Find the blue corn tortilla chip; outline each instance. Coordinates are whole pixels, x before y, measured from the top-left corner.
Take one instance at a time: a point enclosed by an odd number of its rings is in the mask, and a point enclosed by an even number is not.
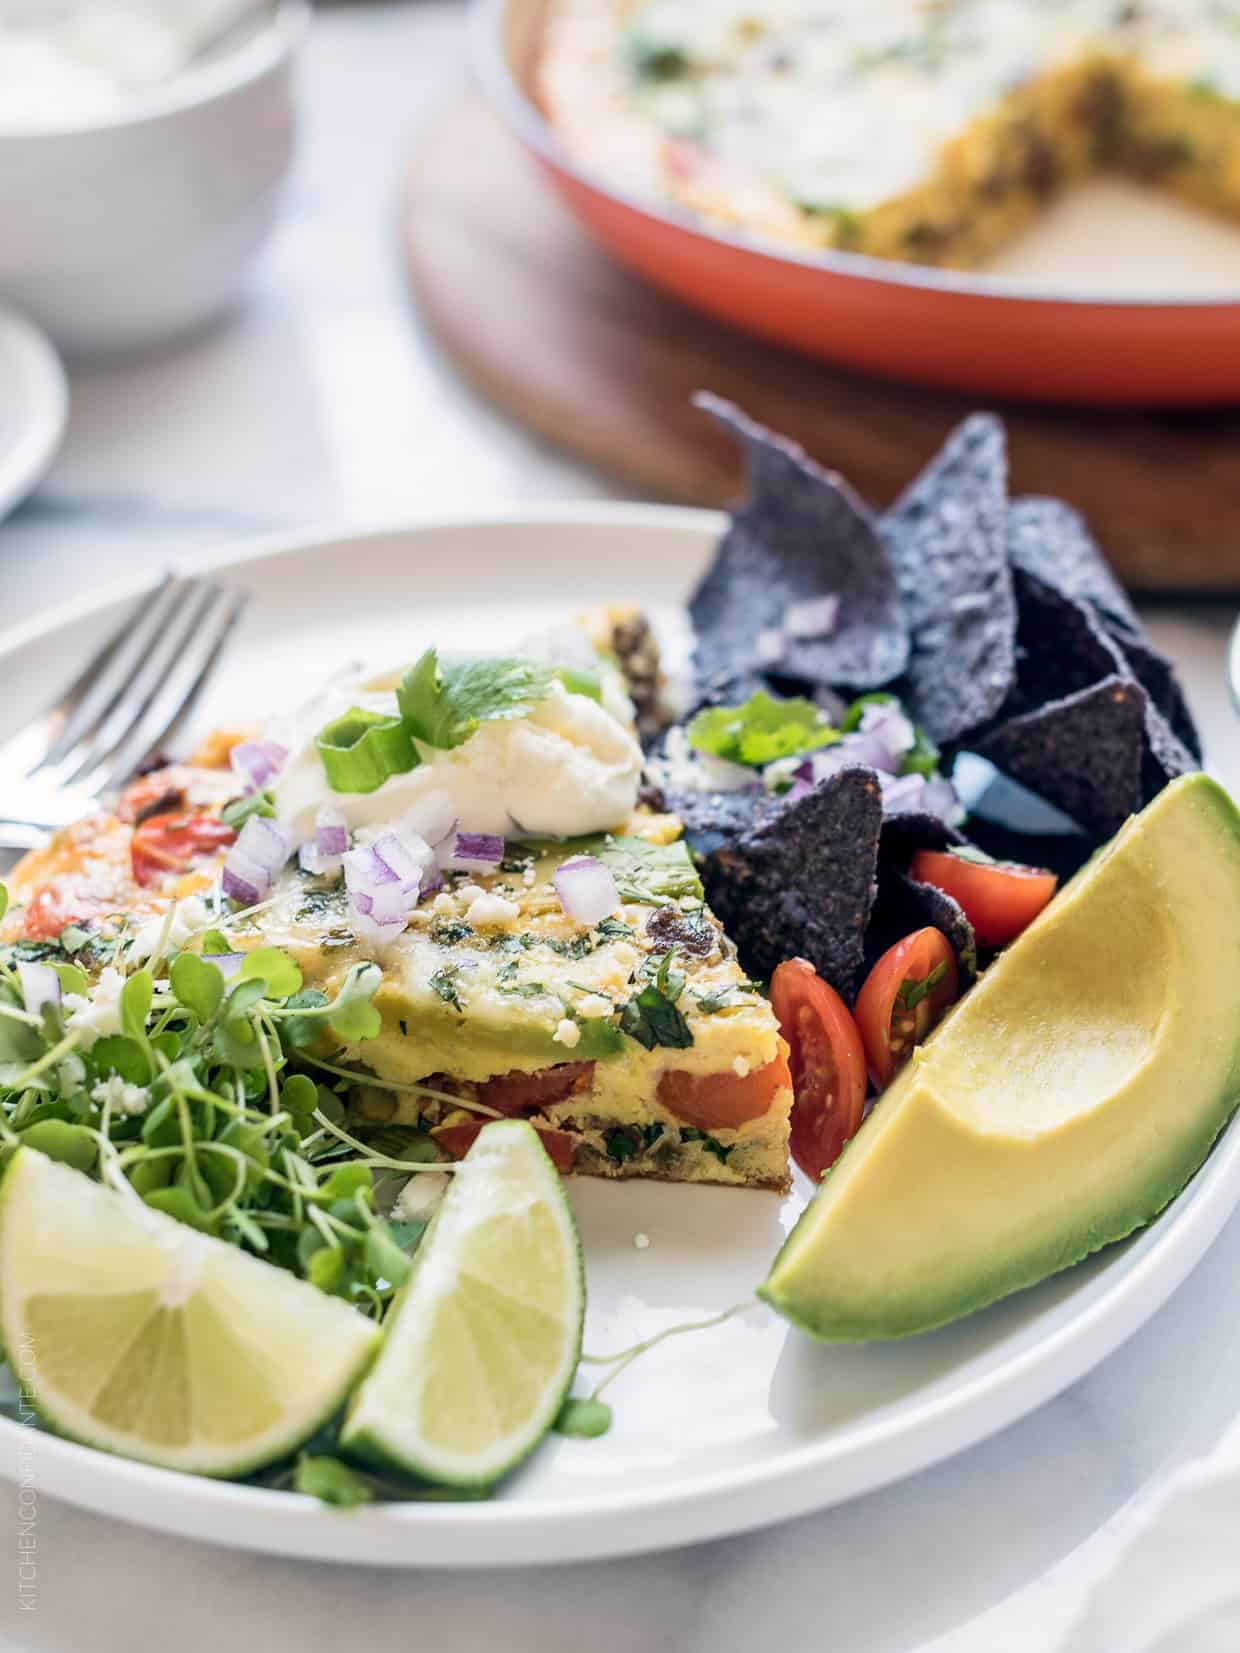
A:
[[[864,938],[874,896],[882,815],[881,790],[873,770],[849,765],[794,803],[783,802],[750,830],[705,855],[700,866],[706,898],[737,947],[742,964],[755,978],[766,979],[787,957],[802,956],[851,1003],[859,987],[864,965]]]
[[[1111,623],[1139,632],[1140,624],[1134,609],[1080,515],[1062,500],[1026,495],[1011,502],[1007,520],[1008,551],[1012,567],[1030,573],[1068,597],[1091,603]]]
[[[1172,662],[1157,649],[1143,630],[1112,626],[1108,632],[1133,676],[1142,684],[1150,698],[1152,709],[1158,713],[1182,748],[1186,749],[1199,767],[1203,754],[1200,736]]]
[[[1125,660],[1092,606],[1067,595],[1038,576],[1017,568],[1013,576],[1018,609],[1016,677],[1012,693],[1000,716],[1021,714],[1089,687],[1110,675],[1129,675]]]
[[[866,966],[871,967],[883,953],[912,932],[929,926],[939,929],[947,938],[956,956],[961,991],[971,985],[977,974],[977,941],[972,926],[958,902],[944,891],[913,879],[907,872],[895,866],[880,863],[878,890],[865,940]]]
[[[972,749],[1022,785],[1049,801],[1087,831],[1109,838],[1143,802],[1143,762],[1149,701],[1142,686],[1116,673],[1087,688],[1002,723],[972,745]]]
[[[717,700],[744,699],[754,677],[772,674],[804,684],[868,689],[881,687],[900,675],[908,658],[908,632],[895,575],[868,508],[841,479],[813,462],[800,447],[772,433],[720,398],[699,393],[694,402],[742,439],[748,454],[749,497],[738,510],[689,606],[697,637],[695,660],[699,679]],[[765,658],[759,641],[765,633],[781,633],[790,606],[828,596],[839,599],[838,616],[829,636],[784,638],[779,660]]]
[[[907,677],[911,713],[938,744],[952,743],[994,718],[1009,696],[1015,675],[1016,606],[1007,554],[1007,466],[1004,427],[996,416],[978,413],[954,430],[941,451],[881,521],[883,534],[894,563],[912,638]]]
[[[1008,549],[1015,575],[1023,628],[1026,602],[1021,590],[1022,575],[1042,589],[1050,588],[1079,613],[1085,611],[1120,656],[1128,672],[1145,688],[1153,705],[1182,747],[1200,764],[1202,753],[1199,735],[1172,663],[1151,643],[1136,612],[1081,517],[1062,501],[1028,496],[1012,502],[1008,515]],[[1063,653],[1072,653],[1072,638],[1062,639]]]

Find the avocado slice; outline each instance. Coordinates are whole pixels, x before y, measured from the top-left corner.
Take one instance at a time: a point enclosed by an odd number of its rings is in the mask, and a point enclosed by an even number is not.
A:
[[[1191,1179],[1240,1100],[1240,813],[1217,783],[1196,773],[1172,783],[1071,881],[1034,924],[997,960],[887,1090],[786,1241],[759,1296],[819,1340],[846,1342],[894,1338],[933,1329],[1061,1270],[1151,1221]]]

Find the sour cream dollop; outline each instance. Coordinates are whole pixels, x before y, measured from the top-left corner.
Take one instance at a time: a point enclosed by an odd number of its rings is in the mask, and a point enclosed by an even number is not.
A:
[[[421,764],[367,794],[333,792],[314,742],[319,730],[353,706],[391,716],[397,712],[395,691],[356,677],[336,682],[292,720],[269,730],[291,753],[273,787],[277,818],[300,839],[313,836],[316,812],[326,803],[343,813],[351,832],[397,824],[432,793],[447,793],[462,831],[493,834],[575,837],[622,827],[636,806],[643,755],[631,727],[631,705],[613,689],[602,704],[555,683],[546,699],[525,718],[484,722],[462,745],[445,751],[418,744]]]

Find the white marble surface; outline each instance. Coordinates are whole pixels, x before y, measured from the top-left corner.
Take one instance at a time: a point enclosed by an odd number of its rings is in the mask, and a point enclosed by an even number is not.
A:
[[[1077,1611],[1141,1494],[1164,1470],[1213,1444],[1237,1410],[1240,1337],[1232,1310],[1240,1267],[1240,1221],[1234,1221],[1187,1285],[1121,1352],[1063,1397],[982,1447],[916,1479],[826,1515],[694,1550],[541,1574],[405,1575],[302,1565],[201,1548],[40,1501],[38,1610],[18,1612],[15,1561],[0,1564],[0,1648],[30,1653],[212,1653],[231,1648],[307,1653],[363,1646],[375,1653],[421,1647],[575,1653],[585,1640],[597,1653],[740,1653],[805,1644],[855,1653],[1041,1653]],[[465,78],[462,18],[454,5],[418,1],[350,7],[321,16],[305,69],[305,136],[285,218],[242,310],[199,340],[135,363],[76,370],[67,445],[44,488],[0,530],[0,577],[9,621],[137,568],[156,569],[180,552],[272,530],[424,515],[479,503],[604,495],[614,490],[520,434],[459,385],[420,329],[403,287],[393,231],[400,161],[419,123]],[[1184,661],[1218,766],[1240,786],[1240,746],[1220,689],[1226,615],[1205,609],[1156,616],[1157,633]],[[16,1525],[15,1493],[0,1486],[0,1503]]]

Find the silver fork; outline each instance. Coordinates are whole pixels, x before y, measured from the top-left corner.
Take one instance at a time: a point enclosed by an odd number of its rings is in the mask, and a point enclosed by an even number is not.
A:
[[[248,601],[248,594],[196,578],[181,578],[168,574],[136,607],[54,704],[0,747],[0,849],[21,850],[42,846],[52,831],[98,809],[102,798],[132,776],[141,763],[174,737],[194,707]]]

